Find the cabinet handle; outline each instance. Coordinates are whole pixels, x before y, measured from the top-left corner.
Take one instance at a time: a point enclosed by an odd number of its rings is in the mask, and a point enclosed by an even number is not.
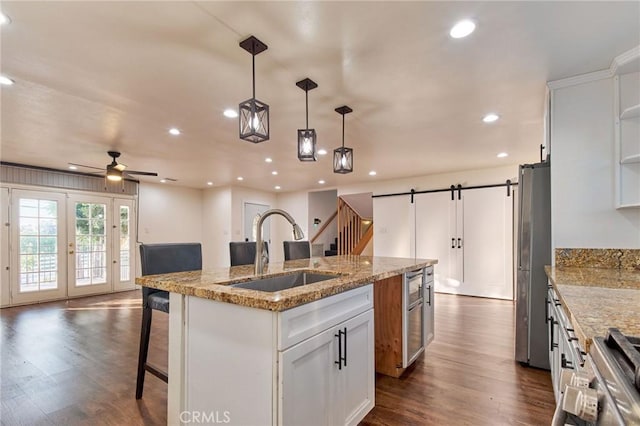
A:
[[[338,348],[339,352],[337,361],[334,361],[334,364],[338,364],[338,367],[340,371],[342,367],[342,339],[342,335],[343,331],[339,329],[338,334],[333,335],[338,338]]]
[[[451,245],[452,243],[451,248],[455,248],[455,238],[450,239],[452,240]]]
[[[545,297],[545,323],[548,323],[549,319],[549,302],[550,304],[548,297]]]
[[[552,315],[549,319],[549,329],[550,341],[550,345],[549,347],[551,352],[552,352],[554,347],[553,330],[553,326],[554,320]]]
[[[344,331],[344,357],[343,359],[345,368],[347,365],[347,329],[345,326]]]
[[[458,244],[457,248],[462,248],[462,239],[460,238],[458,238]]]
[[[428,300],[427,302],[430,307],[431,305],[431,286],[430,284],[427,288]]]
[[[565,355],[563,352],[561,355],[561,364],[562,368],[567,368],[574,369],[573,363],[572,362],[567,360]]]

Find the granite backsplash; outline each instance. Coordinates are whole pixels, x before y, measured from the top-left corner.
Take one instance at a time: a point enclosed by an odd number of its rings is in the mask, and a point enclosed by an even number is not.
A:
[[[555,248],[555,267],[585,267],[615,269],[619,269],[631,271],[640,271],[640,249],[595,249],[573,248]]]

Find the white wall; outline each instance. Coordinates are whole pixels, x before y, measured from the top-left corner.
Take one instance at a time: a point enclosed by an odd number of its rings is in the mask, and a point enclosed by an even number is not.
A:
[[[344,186],[338,188],[338,195],[358,193],[371,192],[375,195],[386,193],[404,192],[409,191],[413,188],[417,191],[434,189],[447,188],[451,185],[461,184],[463,187],[467,186],[488,184],[503,183],[508,179],[517,182],[518,164],[510,164],[502,167],[437,174],[390,180],[380,180],[372,179],[372,181],[362,184]]]
[[[229,250],[229,245],[231,230],[231,223],[232,199],[231,188],[227,187],[221,188],[214,188],[203,191],[202,204],[202,216],[203,268],[223,267],[230,265]]]
[[[232,198],[231,215],[231,241],[244,241],[244,203],[248,202],[251,203],[267,205],[271,208],[276,208],[276,194],[274,193],[251,189],[240,187],[231,187]],[[273,235],[273,225],[271,225],[271,235]],[[271,217],[270,222],[274,222],[273,217]]]
[[[277,208],[284,210],[291,215],[304,232],[305,240],[309,240],[308,209],[308,192],[292,192],[288,193],[278,194],[277,199]],[[272,216],[272,243],[270,247],[270,260],[275,261],[284,261],[283,246],[283,241],[289,241],[293,239],[292,232],[292,227],[287,220],[282,217]]]
[[[308,193],[308,224],[309,234],[306,238],[310,240],[325,224],[329,218],[337,209],[337,189],[323,191],[314,191]],[[324,250],[328,250],[335,239],[337,235],[337,219],[335,218],[313,244],[324,244]],[[317,227],[313,225],[314,218],[319,218],[322,222]]]
[[[138,233],[140,242],[151,243],[198,242],[202,242],[202,191],[198,189],[193,189],[175,186],[148,183],[144,182],[139,185],[139,226]]]
[[[551,159],[552,213],[552,248],[640,248],[640,209],[626,209],[616,210],[614,206],[614,121],[613,98],[614,88],[612,79],[604,79],[596,81],[553,90],[552,97],[551,141],[553,149]]]

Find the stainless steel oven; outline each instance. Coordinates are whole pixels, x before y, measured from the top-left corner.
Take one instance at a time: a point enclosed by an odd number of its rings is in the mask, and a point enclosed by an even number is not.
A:
[[[409,272],[404,274],[403,297],[403,367],[406,368],[424,351],[424,298],[425,280],[426,276],[423,269]]]

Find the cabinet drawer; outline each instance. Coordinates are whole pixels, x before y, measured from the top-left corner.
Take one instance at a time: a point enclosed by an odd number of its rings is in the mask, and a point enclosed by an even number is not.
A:
[[[433,266],[429,266],[424,269],[425,279],[425,283],[433,282],[434,280],[434,268]]]
[[[373,307],[373,284],[368,285],[341,293],[282,312],[278,316],[278,350],[281,351],[308,338],[336,325]]]

